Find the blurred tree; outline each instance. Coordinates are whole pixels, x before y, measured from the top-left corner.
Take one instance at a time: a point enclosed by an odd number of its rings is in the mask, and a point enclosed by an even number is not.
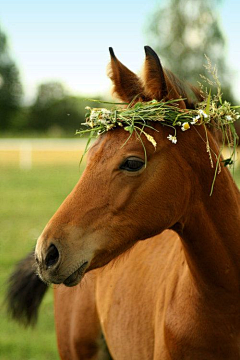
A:
[[[28,118],[29,118],[28,129],[30,129],[43,132],[50,131],[51,135],[58,135],[62,132],[73,135],[77,129],[81,129],[81,125],[85,120],[85,106],[90,105],[95,106],[97,105],[89,101],[79,97],[69,95],[68,93],[62,84],[58,82],[50,82],[39,85],[37,93],[36,100],[30,108]],[[96,106],[102,106],[100,104]]]
[[[32,106],[30,107],[29,120],[29,128],[36,130],[44,131],[52,127],[62,127],[66,129],[68,126],[68,119],[70,108],[72,109],[72,103],[69,107],[69,97],[63,85],[59,82],[47,82],[39,85],[37,92],[36,99]]]
[[[57,101],[62,100],[67,94],[67,93],[63,85],[59,82],[50,82],[39,85],[37,92],[36,100],[34,106],[39,109],[45,108],[50,106]]]
[[[18,69],[14,63],[11,59],[9,55],[8,47],[7,38],[0,28],[0,130],[5,130],[10,128],[12,122],[19,109],[22,95],[22,87],[20,82]]]
[[[199,74],[209,77],[202,65],[207,63],[203,55],[205,54],[209,57],[213,65],[217,66],[219,77],[224,93],[224,98],[234,103],[234,100],[231,92],[230,75],[225,60],[225,40],[219,22],[217,7],[221,0],[170,0],[163,6],[157,7],[151,17],[150,25],[148,25],[148,31],[150,43],[154,47],[161,57],[164,66],[168,68],[180,77],[190,82],[195,85],[201,80]]]

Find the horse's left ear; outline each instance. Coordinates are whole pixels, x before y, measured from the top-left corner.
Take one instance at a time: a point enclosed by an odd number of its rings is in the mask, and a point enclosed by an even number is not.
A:
[[[144,48],[146,56],[145,60],[144,69],[144,75],[143,73],[144,78],[145,88],[150,97],[157,100],[161,100],[167,97],[168,93],[168,89],[164,71],[161,64],[160,60],[158,56],[151,47],[145,46]]]
[[[165,71],[162,66],[160,60],[158,56],[152,48],[148,46],[144,46],[146,56],[145,60],[143,77],[144,75],[144,81],[146,96],[150,97],[151,99],[155,99],[159,101],[163,99],[164,100],[180,99],[181,97],[176,88],[176,87],[171,79],[169,71]],[[180,100],[178,104],[180,108],[186,108],[184,101]]]
[[[145,99],[144,94],[144,88],[142,82],[138,76],[131,71],[118,60],[115,55],[112,48],[109,48],[111,59],[111,61],[108,67],[108,75],[113,83],[113,91],[122,101],[130,103],[135,97],[137,101]]]

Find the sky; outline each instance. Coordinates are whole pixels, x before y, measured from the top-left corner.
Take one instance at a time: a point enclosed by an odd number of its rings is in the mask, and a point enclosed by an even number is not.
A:
[[[163,4],[166,0],[123,0],[119,1],[109,0],[23,0],[0,0],[0,25],[8,37],[10,48],[10,53],[19,68],[24,89],[26,102],[33,101],[37,87],[41,83],[49,81],[61,81],[71,93],[82,95],[108,94],[111,86],[110,81],[106,75],[106,66],[109,61],[108,47],[112,46],[118,58],[132,71],[137,72],[141,69],[144,58],[144,45],[151,45],[148,41],[146,33],[147,23],[151,18],[151,14],[156,6]],[[240,99],[240,49],[239,45],[240,33],[240,23],[239,19],[240,7],[240,0],[223,0],[219,9],[219,18],[227,43],[227,56],[228,64],[233,72],[233,84],[236,94]]]

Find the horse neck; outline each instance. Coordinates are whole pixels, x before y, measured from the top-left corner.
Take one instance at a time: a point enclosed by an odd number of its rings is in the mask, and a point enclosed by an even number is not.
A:
[[[188,209],[181,222],[181,230],[177,231],[181,238],[189,268],[195,283],[199,286],[205,289],[221,288],[234,293],[239,290],[240,280],[240,265],[239,261],[240,249],[240,194],[229,172],[226,168],[222,168],[221,174],[219,174],[214,187],[213,195],[209,196],[208,189],[204,189],[204,185],[199,187],[198,191],[191,200]]]

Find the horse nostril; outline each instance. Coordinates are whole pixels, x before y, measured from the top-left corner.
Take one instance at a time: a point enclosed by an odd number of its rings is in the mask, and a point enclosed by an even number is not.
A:
[[[46,256],[45,263],[47,267],[48,268],[49,268],[56,264],[59,258],[59,253],[55,245],[51,244],[48,250],[48,252]]]

